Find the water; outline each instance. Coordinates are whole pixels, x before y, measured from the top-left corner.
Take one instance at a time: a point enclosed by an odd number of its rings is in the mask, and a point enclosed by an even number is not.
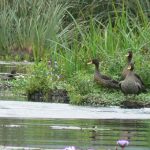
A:
[[[150,150],[150,108],[136,109],[121,109],[117,107],[102,108],[98,107],[97,108],[91,107],[74,106],[66,104],[46,103],[37,102],[5,101],[0,101],[0,150],[21,150],[25,148],[29,150],[33,148],[40,149],[62,149],[66,146],[74,145],[83,150],[87,150],[89,148],[93,148],[96,150],[115,150],[116,141],[120,139],[126,139],[130,141],[130,145],[125,149],[130,150]]]
[[[5,61],[0,61],[0,73],[11,73],[9,72],[13,69],[17,69],[17,72],[26,73],[26,68],[30,66],[28,65],[33,65],[33,63],[31,62],[25,62],[27,61],[23,62],[11,62],[13,61],[9,62]]]
[[[50,118],[57,119],[106,119],[150,119],[150,108],[134,109],[122,109],[118,107],[96,107],[76,106],[67,104],[53,103],[36,102],[18,101],[7,101],[1,100],[0,103],[0,117],[6,118],[15,118],[34,119],[32,118],[41,119],[52,119]]]
[[[17,97],[13,92],[12,93],[10,86],[11,88],[11,84],[6,80],[3,79],[6,79],[8,74],[11,74],[9,73],[13,70],[16,70],[17,72],[16,76],[23,76],[21,75],[25,76],[28,68],[34,64],[33,62],[26,62],[28,61],[21,62],[9,61],[11,62],[5,61],[0,61],[0,99],[7,100],[13,100],[11,99],[20,100],[24,100],[28,99],[21,93],[18,93]]]
[[[130,150],[150,150],[150,120],[106,120],[74,119],[47,119],[49,120],[43,119],[15,119],[7,118],[9,119],[1,118],[0,121],[0,145],[12,147],[10,148],[20,147],[38,148],[45,149],[63,149],[67,145],[75,145],[79,148],[85,150],[89,148],[93,148],[96,150],[115,150],[116,142],[117,140],[122,138],[130,140],[130,145],[125,149]],[[18,149],[20,148],[15,148]]]

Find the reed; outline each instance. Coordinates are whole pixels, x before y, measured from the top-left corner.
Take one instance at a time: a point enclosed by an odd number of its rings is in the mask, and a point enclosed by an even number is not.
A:
[[[2,17],[1,24],[0,45],[1,49],[12,50],[19,49],[20,51],[24,48],[28,48],[31,47],[33,51],[34,59],[37,60],[44,56],[47,51],[47,50],[52,49],[56,46],[54,42],[49,42],[48,39],[52,40],[53,41],[57,41],[60,34],[65,31],[61,30],[62,28],[62,21],[65,15],[65,11],[67,10],[68,5],[65,3],[61,3],[58,1],[51,1],[39,0],[35,1],[35,0],[31,1],[27,0],[19,1],[21,0],[14,0],[10,2],[6,1],[8,0],[4,0],[1,4],[2,13],[1,14],[1,19]]]
[[[34,61],[38,61],[42,59],[51,59],[53,62],[57,60],[59,67],[59,72],[63,74],[66,78],[70,77],[75,73],[81,70],[85,70],[92,71],[88,66],[87,68],[86,62],[93,57],[97,57],[102,60],[102,64],[101,68],[104,73],[110,74],[116,78],[119,78],[121,70],[125,64],[125,60],[124,55],[129,49],[133,50],[135,55],[134,59],[136,63],[136,68],[148,83],[150,80],[148,78],[150,66],[146,67],[149,62],[149,50],[145,50],[150,46],[149,42],[150,34],[150,27],[148,19],[150,4],[149,0],[137,0],[133,1],[121,0],[117,1],[113,0],[112,1],[108,0],[107,1],[99,0],[94,2],[90,0],[79,1],[71,0],[52,1],[40,0],[21,0],[11,0],[13,1],[2,0],[0,3],[1,10],[0,18],[1,16],[0,29],[0,48],[3,53],[9,53],[17,48],[21,51],[25,48],[31,48],[33,52]],[[145,76],[145,70],[147,74]]]
[[[61,61],[60,65],[63,64],[64,73],[66,77],[72,76],[72,74],[81,70],[88,69],[86,70],[91,71],[91,69],[87,67],[86,63],[93,57],[97,57],[101,59],[102,63],[101,68],[103,72],[112,76],[117,79],[119,79],[122,70],[126,62],[126,58],[124,56],[128,50],[132,50],[134,54],[134,60],[136,65],[136,70],[142,77],[147,85],[149,84],[150,80],[148,79],[149,73],[149,49],[149,33],[150,27],[146,15],[145,16],[144,21],[141,22],[141,20],[139,16],[132,18],[132,16],[124,6],[122,6],[122,14],[116,11],[114,18],[109,17],[107,25],[104,24],[95,18],[90,17],[90,20],[85,22],[79,22],[72,17],[74,24],[74,28],[67,31],[74,33],[73,39],[72,37],[71,46],[68,42],[70,37],[66,37],[62,44],[64,46],[63,49],[64,51],[58,61]]]

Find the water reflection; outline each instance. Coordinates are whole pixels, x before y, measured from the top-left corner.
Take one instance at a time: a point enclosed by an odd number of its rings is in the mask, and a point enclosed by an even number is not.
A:
[[[130,150],[149,150],[150,144],[150,120],[62,120],[58,119],[48,120],[30,120],[0,119],[0,145],[6,146],[33,147],[41,148],[46,149],[61,149],[67,146],[75,145],[81,149],[85,150],[89,148],[93,148],[96,150],[115,150],[116,141],[120,139],[125,139],[130,141],[130,145],[125,149]]]

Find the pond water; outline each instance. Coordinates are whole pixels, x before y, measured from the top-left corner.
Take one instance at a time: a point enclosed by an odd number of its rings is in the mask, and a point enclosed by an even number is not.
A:
[[[81,150],[87,150],[92,147],[95,150],[116,150],[116,141],[120,139],[124,139],[129,140],[130,144],[124,150],[150,150],[150,108],[136,109],[122,109],[118,107],[97,107],[75,106],[67,104],[50,103],[34,102],[16,101],[0,100],[0,150],[40,150],[58,150],[62,149],[66,146],[77,146]]]
[[[11,73],[9,72],[13,69],[17,69],[17,72],[22,73],[26,73],[26,69],[29,65],[33,65],[33,62],[26,62],[28,61],[21,62],[17,62],[9,61],[11,62],[5,61],[0,61],[0,73]]]
[[[150,120],[103,120],[95,119],[97,120],[83,119],[24,119],[0,118],[0,141],[1,149],[24,149],[20,147],[22,147],[30,149],[34,148],[38,149],[62,149],[66,146],[74,145],[83,150],[87,150],[88,148],[92,148],[96,150],[115,150],[116,144],[117,139],[126,139],[130,141],[130,145],[124,149],[129,150],[150,150]]]

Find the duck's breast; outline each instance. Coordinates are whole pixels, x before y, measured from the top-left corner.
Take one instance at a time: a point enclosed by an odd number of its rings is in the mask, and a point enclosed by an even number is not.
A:
[[[139,86],[135,81],[129,80],[124,80],[123,82],[122,80],[121,87],[122,91],[127,94],[137,94],[139,91]]]

